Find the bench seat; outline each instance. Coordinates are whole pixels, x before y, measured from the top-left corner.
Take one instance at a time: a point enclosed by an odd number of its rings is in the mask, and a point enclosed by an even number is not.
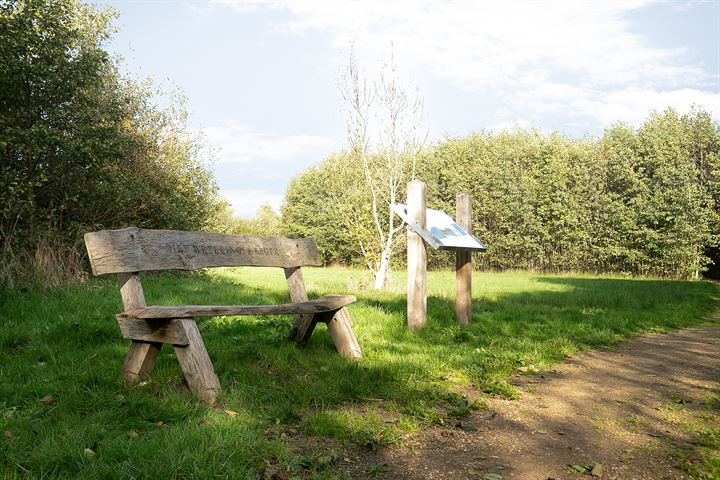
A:
[[[274,305],[247,305],[225,306],[203,305],[169,306],[150,306],[132,309],[117,315],[124,318],[155,319],[189,318],[196,317],[252,315],[313,314],[335,311],[357,301],[356,297],[352,295],[325,295],[315,300],[302,302]]]

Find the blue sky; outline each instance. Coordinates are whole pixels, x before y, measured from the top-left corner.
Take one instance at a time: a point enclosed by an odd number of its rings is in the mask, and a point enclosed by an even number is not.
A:
[[[372,80],[393,49],[402,79],[418,87],[424,100],[424,120],[430,142],[483,129],[496,130],[517,126],[556,130],[572,136],[599,135],[605,127],[618,121],[639,125],[651,109],[664,110],[668,105],[683,111],[698,103],[720,120],[720,2],[569,1],[486,2],[465,0],[433,1],[160,1],[108,0],[120,14],[109,50],[123,57],[126,72],[139,77],[151,77],[164,90],[179,89],[187,96],[191,127],[202,132],[216,159],[214,167],[220,188],[238,216],[251,216],[264,201],[278,208],[291,177],[346,145],[346,133],[337,83],[342,66],[347,64],[351,44],[367,77]]]

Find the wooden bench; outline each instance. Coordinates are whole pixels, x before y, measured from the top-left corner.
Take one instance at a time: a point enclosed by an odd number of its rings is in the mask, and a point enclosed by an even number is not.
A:
[[[206,402],[213,403],[220,390],[220,385],[193,317],[246,315],[291,314],[295,316],[293,334],[295,341],[301,346],[306,344],[317,323],[326,323],[339,354],[354,359],[360,359],[361,353],[346,306],[357,299],[350,295],[328,295],[309,301],[300,268],[304,266],[321,264],[316,244],[313,238],[296,239],[200,232],[143,229],[132,227],[119,230],[106,230],[88,233],[84,237],[94,275],[117,273],[124,311],[116,316],[122,335],[132,341],[123,369],[123,378],[132,383],[151,370],[163,344],[172,344],[191,391]],[[292,303],[276,305],[186,306],[146,306],[140,275],[142,271],[189,270],[220,266],[267,266],[284,268]]]

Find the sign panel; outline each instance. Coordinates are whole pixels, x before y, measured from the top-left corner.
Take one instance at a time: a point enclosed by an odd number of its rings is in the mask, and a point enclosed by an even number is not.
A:
[[[393,211],[405,221],[412,230],[418,234],[429,244],[436,250],[464,250],[485,251],[487,248],[484,244],[467,232],[454,221],[451,217],[442,211],[431,209],[426,209],[426,228],[422,228],[414,220],[409,218],[406,204],[393,204],[391,207]]]

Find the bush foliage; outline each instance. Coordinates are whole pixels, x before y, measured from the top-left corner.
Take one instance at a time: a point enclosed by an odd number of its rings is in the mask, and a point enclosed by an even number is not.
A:
[[[547,135],[531,130],[516,130],[497,133],[480,132],[464,137],[446,139],[427,149],[418,165],[418,177],[428,184],[428,206],[453,213],[457,193],[469,193],[473,198],[473,232],[490,246],[488,252],[478,257],[483,268],[547,271],[607,272],[678,277],[696,277],[711,261],[707,253],[717,246],[720,204],[720,129],[707,112],[697,108],[684,116],[670,109],[662,113],[652,113],[639,129],[620,123],[606,130],[600,138],[573,139],[556,133]],[[347,155],[335,155],[297,176],[289,186],[282,217],[288,234],[316,235],[325,261],[355,262],[360,258],[351,236],[344,234],[358,228],[356,218],[346,212],[363,212],[362,182],[357,182],[357,169]],[[429,254],[434,265],[449,265],[449,254]],[[372,235],[371,226],[365,223],[366,235]]]
[[[154,105],[151,84],[129,80],[118,73],[118,64],[103,48],[111,33],[112,12],[98,10],[73,0],[0,1],[0,242],[3,246],[2,284],[10,283],[30,267],[39,265],[51,258],[42,253],[44,245],[53,244],[54,253],[64,250],[70,262],[78,260],[83,249],[80,240],[82,232],[100,228],[115,228],[130,225],[161,228],[200,229],[211,227],[227,209],[217,193],[217,187],[204,159],[200,141],[186,130],[183,103],[175,98],[168,109],[161,109]]]

